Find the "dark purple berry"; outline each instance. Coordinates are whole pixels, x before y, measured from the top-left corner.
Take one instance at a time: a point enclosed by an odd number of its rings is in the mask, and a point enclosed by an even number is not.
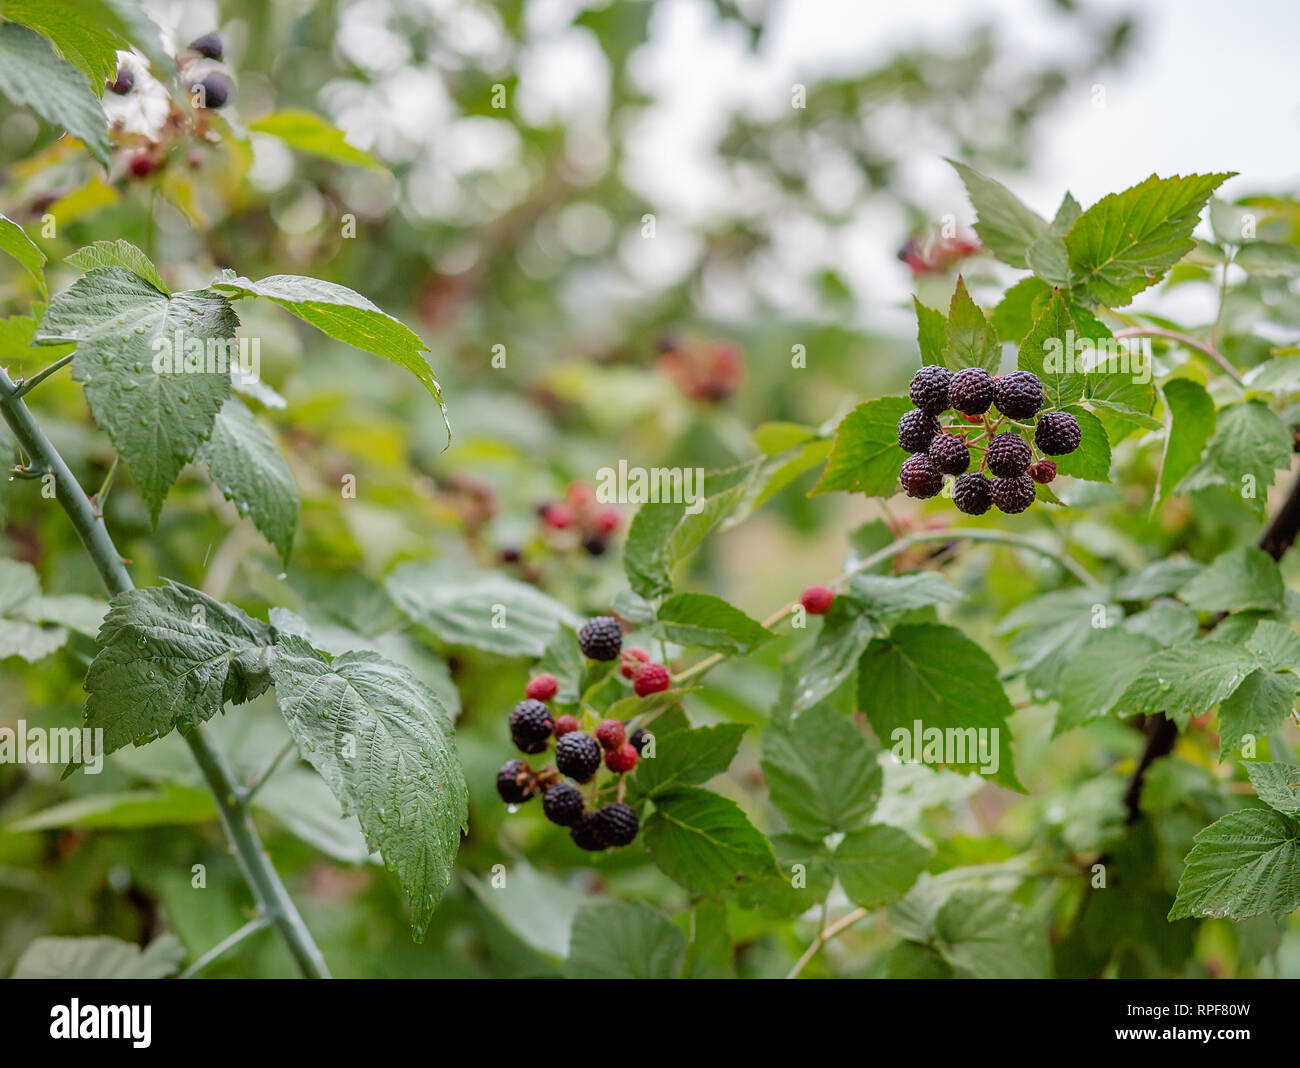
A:
[[[556,744],[555,754],[556,766],[561,773],[581,783],[588,782],[595,775],[601,764],[601,749],[595,738],[583,731],[575,731],[564,734]]]
[[[497,774],[497,790],[503,801],[508,804],[520,804],[532,797],[535,791],[535,781],[532,771],[523,760],[511,760],[501,766]]]
[[[550,711],[543,702],[532,699],[525,699],[515,706],[509,717],[509,725],[512,741],[523,752],[533,754],[541,752],[547,748],[554,724]]]
[[[1057,466],[1052,460],[1044,459],[1031,465],[1028,472],[1035,482],[1046,485],[1051,483],[1057,475]]]
[[[907,412],[900,418],[898,425],[898,442],[901,448],[910,453],[922,453],[927,450],[931,442],[940,429],[938,421],[933,415],[915,409]]]
[[[1035,500],[1035,487],[1032,479],[1027,473],[1016,477],[994,479],[991,486],[991,496],[993,504],[1001,511],[1008,514],[1015,514],[1025,511]]]
[[[600,661],[610,661],[617,658],[621,649],[622,633],[617,620],[609,616],[593,617],[578,630],[578,641],[582,653],[590,659]]]
[[[584,812],[570,828],[570,834],[573,841],[583,851],[597,852],[604,850],[607,846],[600,833],[600,828],[596,813]]]
[[[954,434],[942,433],[935,436],[928,449],[927,455],[932,465],[943,474],[958,475],[966,471],[970,463],[970,452],[965,440]]]
[[[980,473],[973,472],[962,475],[955,480],[953,491],[953,501],[959,512],[970,515],[981,515],[987,512],[992,502],[990,480]]]
[[[231,87],[229,80],[223,75],[214,72],[196,83],[192,90],[196,107],[204,109],[221,109],[230,99]]]
[[[629,845],[635,838],[639,828],[639,822],[635,810],[626,804],[616,802],[605,805],[596,812],[597,830],[601,839],[609,846],[618,847]]]
[[[1012,419],[1021,420],[1031,418],[1044,404],[1044,395],[1041,381],[1030,371],[1016,370],[994,380],[994,403],[1000,413]]]
[[[1035,442],[1043,453],[1049,455],[1066,455],[1077,449],[1081,441],[1081,430],[1075,417],[1067,412],[1050,412],[1040,416],[1035,432]]]
[[[213,31],[199,37],[189,44],[190,49],[205,58],[219,62],[223,60],[223,43],[219,35]]]
[[[914,455],[904,462],[900,472],[900,479],[909,497],[924,499],[934,497],[941,491],[943,484],[943,476],[931,463],[926,455]]]
[[[117,95],[128,95],[134,87],[134,73],[131,67],[123,64],[118,67],[114,81],[107,83],[107,89]]]
[[[952,375],[948,369],[935,365],[927,365],[920,368],[912,378],[909,393],[912,401],[918,410],[934,415],[941,413],[949,407],[949,385]]]
[[[570,827],[580,819],[584,812],[584,799],[582,794],[576,787],[569,784],[562,783],[550,787],[543,796],[542,803],[544,813],[551,822],[561,826]]]
[[[643,756],[649,741],[650,736],[648,731],[643,728],[637,727],[628,738],[628,742],[637,750],[638,754]]]
[[[598,534],[594,534],[586,537],[583,542],[583,548],[589,555],[596,556],[600,556],[604,554],[608,547],[608,540],[605,536]]]
[[[989,445],[985,460],[987,468],[993,475],[1004,478],[1013,478],[1025,473],[1032,460],[1032,451],[1028,443],[1016,434],[1011,432],[1005,432],[995,436]]]
[[[988,411],[994,399],[994,380],[984,368],[972,367],[962,369],[954,374],[949,386],[949,398],[951,406],[957,411],[967,415],[981,415]]]

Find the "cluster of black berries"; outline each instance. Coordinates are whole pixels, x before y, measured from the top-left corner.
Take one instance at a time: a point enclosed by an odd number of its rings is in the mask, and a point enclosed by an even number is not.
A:
[[[909,497],[925,499],[941,493],[946,475],[955,476],[952,495],[959,512],[981,516],[992,506],[1009,515],[1025,511],[1035,499],[1034,483],[1049,484],[1057,474],[1055,461],[1035,457],[1035,449],[1015,431],[996,432],[1005,419],[1015,423],[1032,419],[1034,447],[1045,457],[1069,454],[1080,445],[1081,433],[1077,420],[1066,411],[1040,412],[1045,400],[1041,381],[1030,371],[1017,370],[996,378],[981,368],[965,368],[954,373],[941,366],[921,366],[912,379],[909,395],[916,408],[905,413],[898,422],[898,444],[912,455],[901,465],[900,480]],[[952,407],[968,425],[941,425],[938,416]],[[983,453],[978,471],[970,471],[972,449]],[[994,407],[1003,419],[994,420],[987,413]],[[969,440],[965,435],[977,430],[981,432]]]
[[[602,721],[593,734],[583,731],[577,717],[567,714],[554,719],[546,703],[558,693],[558,681],[550,674],[538,674],[526,685],[526,697],[509,714],[509,728],[512,741],[525,755],[546,752],[554,738],[555,766],[535,771],[523,760],[509,760],[497,773],[497,792],[508,805],[518,805],[541,793],[543,812],[551,822],[569,828],[572,841],[587,852],[631,844],[640,829],[635,809],[617,800],[590,811],[578,785],[593,781],[602,763],[618,776],[634,770],[649,737],[642,728],[627,735],[625,723],[614,718]],[[618,658],[621,649],[622,631],[614,617],[598,617],[587,622],[578,632],[579,647],[587,658],[606,662]]]

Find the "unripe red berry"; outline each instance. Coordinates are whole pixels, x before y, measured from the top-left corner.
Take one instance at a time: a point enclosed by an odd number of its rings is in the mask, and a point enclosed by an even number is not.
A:
[[[626,741],[626,731],[623,722],[616,719],[606,719],[599,724],[596,731],[596,738],[604,749],[608,751],[616,749]]]
[[[572,526],[575,518],[572,509],[563,504],[553,504],[547,506],[542,514],[542,519],[545,525],[557,530],[563,530]]]
[[[624,773],[633,769],[638,761],[639,755],[635,747],[625,742],[615,748],[605,752],[604,761],[607,768],[616,773]]]
[[[580,724],[575,716],[566,714],[561,716],[555,720],[553,731],[555,737],[559,738],[564,735],[580,729]]]
[[[127,165],[127,172],[132,179],[143,179],[152,176],[159,169],[157,161],[149,154],[141,151],[130,158]]]
[[[635,676],[639,664],[648,663],[651,655],[645,650],[638,647],[633,647],[623,652],[622,663],[620,670],[623,677],[631,679]]]
[[[525,694],[529,698],[545,702],[551,700],[558,693],[558,681],[552,674],[544,673],[535,677],[528,682],[525,689]]]
[[[596,522],[596,527],[601,533],[608,534],[612,533],[618,529],[621,519],[617,510],[611,508],[603,510],[597,517]]]
[[[835,595],[833,591],[826,586],[815,585],[806,588],[801,595],[800,602],[808,613],[816,615],[826,614],[830,609],[833,603]]]
[[[647,696],[651,694],[668,690],[671,686],[671,678],[669,673],[663,665],[652,663],[646,663],[639,668],[634,677],[634,690],[638,696]]]

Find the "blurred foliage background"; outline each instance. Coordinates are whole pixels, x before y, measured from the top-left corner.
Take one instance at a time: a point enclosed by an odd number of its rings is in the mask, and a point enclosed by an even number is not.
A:
[[[273,604],[298,608],[321,631],[358,635],[417,670],[459,714],[458,743],[471,787],[471,820],[454,883],[424,944],[411,944],[402,897],[306,765],[282,768],[258,802],[271,850],[337,976],[510,976],[554,973],[574,907],[594,894],[630,895],[676,909],[685,899],[637,849],[591,860],[536,811],[507,816],[493,792],[493,773],[507,751],[504,718],[527,678],[527,664],[440,645],[426,634],[398,632],[381,581],[401,561],[435,556],[466,568],[505,568],[585,613],[605,610],[622,584],[616,531],[607,543],[545,526],[537,511],[608,465],[720,467],[755,454],[752,428],[772,420],[830,426],[859,399],[903,389],[916,358],[909,335],[865,321],[863,283],[836,270],[834,249],[864,241],[900,253],[893,267],[929,305],[945,306],[959,268],[975,288],[1001,276],[915,194],[907,174],[917,157],[955,156],[1006,180],[1033,161],[1036,134],[1055,105],[1128,57],[1134,23],[1065,1],[1042,5],[1075,41],[1068,65],[1011,49],[995,27],[907,47],[850,74],[810,71],[800,84],[708,117],[709,141],[672,187],[646,177],[667,170],[656,128],[668,118],[646,72],[666,4],[365,0],[289,4],[232,0],[154,7],[176,43],[219,29],[238,91],[210,142],[172,145],[148,176],[132,176],[132,154],[155,151],[146,133],[123,134],[108,179],[25,112],[0,114],[0,210],[26,225],[54,213],[59,232],[43,243],[53,259],[95,239],[124,237],[148,251],[174,286],[205,285],[215,271],[314,274],[355,288],[420,331],[448,401],[454,432],[450,445],[434,407],[403,373],[254,308],[243,332],[261,339],[262,377],[286,402],[258,407],[289,461],[303,504],[288,567],[196,470],[172,493],[155,532],[124,471],[106,507],[109,525],[141,586],[168,575],[261,615]],[[134,942],[171,929],[195,957],[241,924],[250,901],[176,738],[111,758],[102,776],[58,781],[52,768],[0,765],[0,975],[37,934],[111,933]],[[1076,903],[1053,877],[1100,848],[1094,811],[1122,779],[1093,779],[1139,751],[1142,737],[1121,724],[1052,740],[1050,715],[1029,707],[1017,719],[1017,762],[1028,798],[947,773],[891,768],[892,818],[941,842],[935,868],[1007,862],[1018,898],[1065,920]],[[1169,761],[1153,776],[1152,803],[1167,805],[1171,840],[1127,846],[1159,857],[1146,907],[1083,931],[1061,922],[1061,973],[1214,974],[1300,972],[1300,947],[1269,925],[1166,924],[1163,917],[1190,836],[1221,811],[1206,761]],[[762,617],[806,584],[838,573],[848,531],[883,518],[876,501],[806,497],[810,474],[697,554],[691,581]],[[1257,520],[1238,504],[1194,515],[1169,507],[1153,522],[1116,487],[1087,486],[1070,536],[1094,566],[1132,566],[1182,547],[1210,554]],[[0,722],[75,725],[92,643],[83,636],[41,663],[0,668]],[[97,582],[61,512],[15,490],[3,551],[37,566],[50,593],[94,591]],[[795,638],[716,675],[690,702],[695,720],[764,721]],[[992,620],[1051,580],[1004,554],[979,553],[953,570],[969,597],[954,614],[982,640],[994,641]],[[113,455],[87,421],[80,390],[66,378],[41,387],[41,417],[86,487],[100,484]],[[372,170],[298,153],[247,128],[266,114],[294,108],[325,115],[389,168]],[[809,941],[811,925],[731,911],[740,975],[782,975]],[[254,774],[288,739],[275,707],[263,698],[211,724],[237,770]],[[841,939],[807,973],[883,974],[893,935],[875,919]],[[694,0],[700,17],[762,59],[773,14],[763,3]],[[211,975],[293,975],[288,954],[264,933],[212,966]],[[771,829],[752,740],[720,788]],[[12,315],[33,295],[19,271],[3,273],[0,304]],[[85,806],[51,822],[32,815],[64,802]],[[808,364],[790,389],[790,357],[802,345]],[[488,888],[495,864],[510,866],[508,890]],[[192,890],[192,865],[207,865],[207,889]],[[340,481],[351,474],[359,494],[341,500]],[[900,523],[932,522],[903,505]]]

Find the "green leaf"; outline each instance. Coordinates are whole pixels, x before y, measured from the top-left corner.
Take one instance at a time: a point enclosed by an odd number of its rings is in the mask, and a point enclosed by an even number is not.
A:
[[[854,670],[861,655],[878,630],[873,617],[864,614],[861,605],[851,597],[838,596],[833,603],[830,612],[825,615],[821,627],[803,664],[794,691],[793,710],[797,712],[813,707],[838,688]]]
[[[1245,767],[1259,799],[1273,809],[1289,816],[1300,816],[1300,766],[1277,762],[1246,762]]]
[[[538,871],[522,858],[511,861],[504,885],[496,882],[489,884],[466,870],[461,876],[484,908],[521,941],[541,954],[561,961],[568,954],[573,923],[578,912],[590,899],[571,883]]]
[[[1300,276],[1300,249],[1293,245],[1274,242],[1255,240],[1242,245],[1233,261],[1238,266],[1249,273],[1262,276],[1291,277]]]
[[[1034,309],[1039,299],[1051,293],[1053,289],[1040,279],[1031,277],[1023,279],[1007,290],[1002,300],[992,312],[990,318],[995,327],[999,340],[1003,342],[1020,342],[1032,329],[1035,318]]]
[[[122,266],[93,269],[53,299],[37,334],[37,341],[75,341],[77,345],[71,373],[82,384],[97,424],[106,429],[134,476],[156,522],[168,490],[211,432],[217,414],[231,393],[229,369],[237,358],[237,319],[225,298],[210,291],[191,291],[168,297]],[[202,347],[201,358],[191,352]],[[155,371],[155,358],[163,372]]]
[[[1281,672],[1260,668],[1249,674],[1233,693],[1220,703],[1218,711],[1220,759],[1225,761],[1235,752],[1241,752],[1248,735],[1257,741],[1283,725],[1294,708],[1297,689],[1300,682],[1292,672]]]
[[[8,833],[26,833],[63,827],[125,829],[187,824],[217,819],[217,808],[210,792],[203,788],[165,783],[157,787],[112,793],[96,794],[63,802],[8,824],[3,829]]]
[[[776,636],[772,632],[724,600],[715,596],[695,593],[680,593],[670,597],[659,606],[655,632],[674,643],[737,655],[744,655]]]
[[[424,353],[429,350],[422,340],[400,321],[384,312],[365,297],[344,286],[318,279],[294,275],[276,275],[253,281],[227,273],[213,284],[213,288],[230,292],[237,298],[260,297],[271,300],[332,338],[384,358],[412,372],[438,404],[450,437],[450,424],[440,388]]]
[[[1246,546],[1220,554],[1210,565],[1178,589],[1178,596],[1189,606],[1201,611],[1226,612],[1247,609],[1270,610],[1281,606],[1284,587],[1278,564],[1264,551],[1254,546]]]
[[[84,74],[57,56],[45,38],[17,22],[0,22],[0,92],[16,104],[29,107],[44,120],[63,129],[84,143],[91,155],[107,169],[111,166],[107,133],[107,119],[99,101]]]
[[[45,628],[40,625],[42,619],[30,617],[29,611],[40,596],[39,579],[34,569],[26,563],[0,557],[0,659],[16,656],[33,663],[61,648],[68,640],[67,630],[62,627]]]
[[[574,917],[568,957],[564,969],[566,977],[580,979],[668,979],[680,977],[686,950],[686,936],[681,930],[650,906],[641,902],[614,902],[583,906]]]
[[[1201,571],[1201,564],[1185,558],[1174,557],[1157,560],[1138,571],[1117,579],[1113,585],[1112,596],[1119,601],[1144,601],[1174,593]]]
[[[105,81],[113,81],[117,67],[117,49],[129,50],[132,44],[111,27],[96,19],[99,5],[92,0],[5,0],[3,17],[23,24],[39,32],[54,44],[63,58],[84,74],[96,96],[103,96]]]
[[[242,703],[264,692],[270,680],[268,673],[269,627],[232,605],[223,604],[194,589],[169,581],[163,586],[131,590],[113,597],[98,637],[99,650],[86,675],[85,727],[103,730],[103,753],[110,753],[128,744],[140,746],[179,727],[183,732],[217,714],[227,702]]]
[[[644,827],[645,842],[655,862],[668,877],[693,893],[705,895],[736,888],[738,883],[770,877],[775,869],[775,860],[770,843],[752,824],[735,802],[699,787],[689,786],[655,798],[655,811]]]
[[[395,603],[412,621],[426,627],[447,644],[469,646],[509,656],[541,656],[562,626],[577,627],[582,621],[566,607],[530,585],[493,572],[473,572],[449,561],[422,561],[402,564],[387,577],[386,586]]]
[[[864,612],[879,620],[897,613],[936,605],[952,603],[962,599],[964,594],[941,574],[931,571],[899,576],[858,573],[850,577],[848,585],[850,594],[861,602]]]
[[[1293,671],[1300,668],[1300,635],[1288,624],[1265,619],[1258,623],[1246,644],[1248,648],[1258,653],[1265,664],[1275,671]]]
[[[170,296],[170,292],[150,259],[137,247],[124,239],[96,241],[77,250],[65,257],[65,262],[85,272],[102,267],[120,267],[130,271],[163,294]]]
[[[1163,450],[1155,507],[1163,502],[1196,464],[1215,429],[1216,417],[1214,402],[1200,384],[1189,379],[1175,378],[1165,383],[1161,390],[1169,417],[1169,426]]]
[[[924,869],[932,852],[928,847],[901,829],[882,824],[875,824],[847,833],[835,850],[834,859],[836,872],[846,895],[861,908],[874,909],[899,899],[910,889]]]
[[[1026,255],[1029,247],[1047,231],[1047,223],[1000,183],[959,162],[948,159],[963,181],[978,218],[974,228],[985,246],[1002,262],[1021,269],[1027,266]]]
[[[635,772],[627,781],[633,797],[654,799],[684,786],[703,783],[728,769],[735,756],[747,727],[741,724],[726,723],[713,726],[672,731],[667,734],[655,733],[654,757],[641,760]]]
[[[969,367],[981,367],[991,374],[996,374],[1001,360],[1001,347],[995,329],[969,295],[963,279],[959,274],[949,311],[946,329],[945,365],[953,370]]]
[[[1273,484],[1275,470],[1289,468],[1294,453],[1291,434],[1279,417],[1261,401],[1247,401],[1224,407],[1217,412],[1217,427],[1207,446],[1204,459],[1182,480],[1178,490],[1188,492],[1219,484],[1239,489],[1244,500],[1253,501],[1258,510],[1262,510],[1266,503],[1266,489]]]
[[[724,979],[735,978],[734,951],[727,921],[727,907],[720,898],[700,902],[694,907],[691,924],[691,937],[687,952],[683,978],[702,979]]]
[[[554,701],[565,705],[577,703],[581,695],[581,682],[586,663],[578,643],[576,631],[565,625],[557,629],[555,635],[547,645],[536,667],[535,674],[546,673],[553,674],[559,687]]]
[[[869,821],[882,791],[883,774],[877,759],[878,751],[848,720],[833,709],[823,705],[805,710],[783,727],[771,726],[763,731],[762,772],[772,800],[794,833],[821,838],[831,833],[858,830]]]
[[[230,396],[215,419],[210,440],[201,446],[196,458],[206,466],[212,478],[227,500],[233,501],[240,516],[251,516],[255,526],[277,550],[284,561],[288,560],[298,520],[299,499],[292,477],[269,435],[255,420],[252,413],[238,398]]]
[[[249,131],[274,136],[294,149],[323,158],[387,173],[387,168],[372,155],[347,143],[343,132],[318,115],[298,110],[285,110],[272,113],[250,124]]]
[[[695,500],[686,500],[691,489],[684,478],[672,488],[674,492],[661,494],[683,499],[643,504],[630,525],[623,555],[624,569],[633,592],[645,598],[659,597],[672,591],[672,570],[685,559],[708,533],[746,500],[762,467],[762,460],[755,460],[729,469],[706,473],[701,484],[694,487]]]
[[[1260,664],[1257,655],[1237,645],[1211,639],[1201,639],[1159,651],[1150,657],[1116,704],[1116,710],[1119,715],[1163,713],[1184,729],[1190,718],[1207,712],[1229,696]]]
[[[35,283],[43,296],[47,293],[44,275],[45,254],[28,236],[20,225],[0,214],[0,250],[14,259],[20,264]]]
[[[1063,666],[1052,691],[1059,703],[1054,733],[1059,734],[1107,714],[1142,670],[1146,658],[1159,648],[1155,640],[1117,626],[1095,629]]]
[[[934,945],[946,961],[959,973],[975,978],[1048,978],[1051,973],[1051,958],[1046,925],[1035,920],[1027,910],[998,894],[972,889],[960,889],[953,892],[938,911],[934,923]]]
[[[297,636],[281,635],[270,662],[279,706],[303,756],[316,768],[340,802],[345,815],[357,816],[368,846],[382,854],[386,866],[396,873],[411,902],[414,939],[421,940],[437,903],[449,883],[461,833],[468,823],[467,789],[456,751],[450,717],[433,693],[404,668],[370,652],[346,653],[329,661]]]
[[[1010,731],[1005,721],[1012,708],[998,677],[997,667],[987,653],[954,627],[926,623],[895,626],[887,639],[873,640],[859,662],[859,703],[881,743],[895,747],[913,738],[915,726],[950,732],[967,747],[966,759],[941,760],[937,763],[968,772],[980,772],[1009,787],[1023,790],[1016,778],[1011,762]],[[997,765],[982,770],[972,742],[980,728],[990,733],[984,736],[993,749],[989,762]]]
[[[1064,409],[1074,416],[1080,426],[1081,434],[1081,445],[1071,454],[1054,457],[1059,473],[1090,481],[1110,482],[1111,452],[1106,430],[1094,414],[1088,410],[1077,406]]]
[[[1231,812],[1197,834],[1192,850],[1187,856],[1174,903],[1169,913],[1169,920],[1195,916],[1243,918],[1264,914],[1282,918],[1300,906],[1300,820],[1271,809],[1250,809]]]
[[[918,330],[917,341],[922,365],[933,365],[944,366],[945,362],[943,352],[946,341],[946,318],[942,312],[922,304],[914,296],[913,300],[918,322]]]
[[[1050,300],[1019,347],[1017,367],[1032,372],[1043,382],[1047,408],[1065,408],[1083,398],[1086,378],[1084,369],[1077,365],[1076,340],[1082,335],[1069,306],[1060,290],[1053,290]]]
[[[172,975],[179,967],[185,956],[184,948],[172,934],[161,934],[145,949],[113,937],[41,937],[30,943],[16,964],[12,979],[160,979]]]
[[[1075,289],[1093,302],[1119,308],[1129,303],[1136,294],[1159,281],[1163,273],[1196,245],[1190,236],[1211,193],[1231,174],[1223,173],[1161,179],[1154,175],[1124,192],[1105,197],[1080,215],[1065,237]]]
[[[898,445],[898,419],[912,408],[911,399],[903,397],[886,397],[860,404],[845,416],[837,427],[826,468],[810,495],[817,495],[839,490],[864,493],[868,496],[890,496],[897,491],[899,471],[907,455]]]

